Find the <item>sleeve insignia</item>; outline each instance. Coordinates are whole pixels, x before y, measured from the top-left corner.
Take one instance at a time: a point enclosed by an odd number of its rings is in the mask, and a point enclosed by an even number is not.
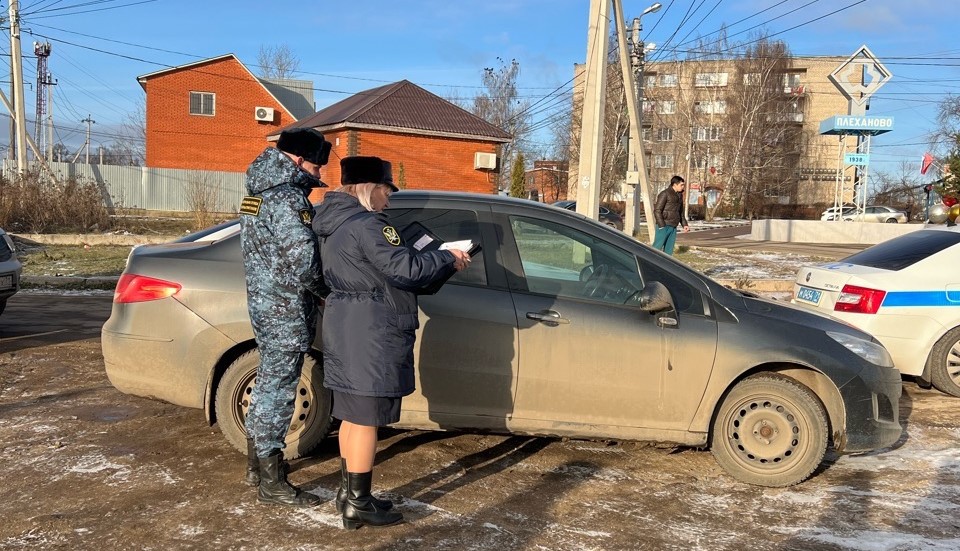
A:
[[[303,223],[307,225],[311,225],[313,213],[312,209],[303,209],[298,212]]]
[[[400,236],[395,229],[391,226],[385,226],[382,231],[383,235],[390,244],[394,246],[399,246],[401,242]]]
[[[248,215],[257,216],[259,212],[263,199],[259,197],[251,196],[245,196],[242,200],[239,213]]]

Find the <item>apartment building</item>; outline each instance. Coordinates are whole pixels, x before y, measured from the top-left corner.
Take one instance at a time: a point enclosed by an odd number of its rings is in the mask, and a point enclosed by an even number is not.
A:
[[[779,65],[749,60],[688,60],[647,62],[642,79],[642,139],[650,188],[655,193],[666,188],[672,175],[682,175],[688,182],[687,202],[702,208],[711,208],[721,201],[739,211],[757,215],[791,215],[834,202],[838,162],[844,151],[855,151],[856,138],[819,135],[819,123],[830,116],[847,113],[847,100],[828,78],[845,57],[799,57],[781,59]],[[583,94],[583,65],[577,65],[574,95],[575,120],[579,120]],[[625,117],[625,107],[607,102],[607,119]],[[623,148],[627,142],[615,136],[606,139],[604,148]],[[571,164],[569,182],[579,181],[575,159]],[[618,94],[619,77],[608,79],[615,98]],[[850,182],[854,176],[850,169],[844,176]],[[626,186],[622,187],[620,200],[626,196]],[[767,94],[758,102],[757,94]]]

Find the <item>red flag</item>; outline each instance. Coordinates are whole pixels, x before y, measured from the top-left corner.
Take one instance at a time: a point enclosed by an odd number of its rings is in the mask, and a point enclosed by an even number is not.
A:
[[[934,159],[934,158],[928,151],[923,157],[920,172],[923,176],[932,164]]]

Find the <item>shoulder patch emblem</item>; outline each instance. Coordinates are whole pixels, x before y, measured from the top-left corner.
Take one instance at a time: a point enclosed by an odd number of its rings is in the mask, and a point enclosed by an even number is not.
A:
[[[303,209],[298,212],[301,219],[304,224],[309,225],[311,224],[312,220],[313,213],[311,209]]]
[[[401,242],[400,236],[395,229],[391,226],[385,226],[382,231],[383,235],[390,244],[394,246],[399,246]]]
[[[251,196],[245,196],[242,200],[239,213],[248,215],[257,216],[259,212],[263,199],[259,197]]]

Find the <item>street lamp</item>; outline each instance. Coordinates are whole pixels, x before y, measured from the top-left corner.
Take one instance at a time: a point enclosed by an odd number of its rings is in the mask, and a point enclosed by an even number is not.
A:
[[[646,49],[641,37],[642,27],[641,19],[643,15],[656,12],[662,8],[661,3],[657,2],[644,9],[639,17],[633,18],[632,40],[634,49],[631,53],[632,63],[636,81],[636,94],[638,109],[636,120],[638,128],[631,127],[631,133],[636,133],[637,140],[631,142],[641,144],[638,151],[634,151],[634,164],[628,163],[627,172],[633,171],[642,164],[637,161],[637,156],[645,154],[642,139],[642,131],[643,95],[643,74]],[[639,228],[637,221],[639,220],[640,190],[635,184],[633,193],[628,195],[626,209],[625,229],[632,235],[636,234]],[[644,175],[637,174],[637,183]],[[651,50],[656,46],[651,44]],[[650,197],[643,199],[649,201]]]

